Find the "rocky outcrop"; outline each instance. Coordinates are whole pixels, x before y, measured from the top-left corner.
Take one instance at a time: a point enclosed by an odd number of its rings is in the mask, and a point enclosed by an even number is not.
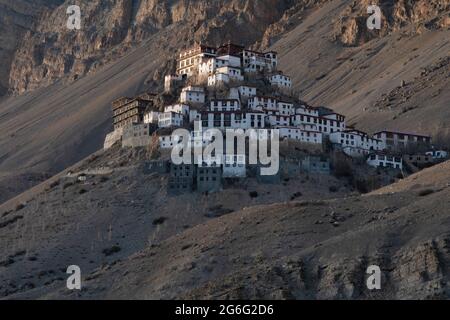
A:
[[[8,80],[12,61],[18,45],[25,32],[32,30],[34,22],[38,19],[41,13],[45,10],[52,7],[57,4],[62,2],[62,0],[54,0],[50,1],[40,0],[33,1],[27,0],[0,0],[0,79],[0,96],[7,92],[8,84]]]
[[[295,5],[285,12],[281,19],[269,26],[265,32],[263,37],[260,42],[255,45],[258,48],[267,48],[269,47],[278,40],[279,36],[287,31],[291,30],[293,28],[302,21],[305,16],[312,11],[320,7],[324,4],[332,0],[300,0],[302,1],[297,1]]]
[[[435,61],[428,66],[422,69],[420,73],[410,81],[402,81],[394,88],[389,92],[382,95],[373,105],[370,112],[393,111],[396,113],[395,118],[424,108],[426,105],[417,104],[417,96],[423,96],[425,101],[430,101],[434,98],[441,96],[444,92],[450,78],[450,57],[447,56]]]
[[[54,10],[47,10],[34,31],[27,32],[12,64],[9,83],[11,91],[19,94],[54,82],[67,76],[67,80],[74,80],[121,56],[129,49],[147,40],[149,51],[155,46],[161,46],[165,48],[167,55],[173,55],[175,51],[192,43],[204,40],[217,44],[229,40],[248,45],[261,38],[267,27],[279,19],[294,1],[263,0],[197,1],[175,0],[171,1],[155,0],[116,0],[102,1],[98,0],[80,4],[82,17],[81,30],[69,30],[66,26],[67,18],[66,9],[72,2],[67,1]]]
[[[150,50],[155,46],[163,47],[168,55],[173,55],[174,51],[198,41],[206,40],[216,44],[229,40],[260,48],[267,48],[282,34],[301,22],[303,17],[332,0],[277,1],[273,0],[222,0],[213,2],[201,0],[116,0],[80,2],[82,21],[81,30],[69,30],[66,26],[68,16],[65,11],[74,1],[53,0],[44,5],[44,1],[30,3],[23,0],[23,7],[10,0],[0,0],[7,9],[0,16],[0,27],[8,31],[3,34],[12,38],[2,41],[8,44],[5,51],[0,51],[3,63],[0,72],[5,75],[0,82],[0,94],[9,88],[12,93],[18,94],[50,84],[60,79],[72,81],[124,55],[129,49],[148,41]],[[410,24],[414,25],[413,32],[419,32],[423,28],[447,28],[450,22],[448,15],[450,2],[446,0],[392,1],[381,0],[373,1],[351,1],[334,22],[335,28],[332,38],[347,46],[356,46]],[[367,6],[372,3],[379,4],[383,13],[381,30],[369,31],[366,26]],[[158,80],[163,71],[156,71],[153,80]],[[32,21],[40,15],[37,23],[34,27]],[[9,19],[17,22],[9,26]],[[25,18],[16,12],[23,12]],[[15,11],[18,6],[22,11]]]
[[[421,32],[422,29],[446,29],[450,24],[449,17],[450,5],[450,1],[446,0],[422,0],[410,1],[402,0],[398,1],[384,0],[365,0],[361,1],[354,1],[344,9],[335,23],[335,28],[334,39],[345,45],[352,46],[360,45],[376,37],[383,36],[389,33],[400,29],[408,25],[412,26],[408,32],[414,33]],[[367,7],[373,4],[378,5],[382,11],[381,30],[368,30],[366,23],[368,18]]]

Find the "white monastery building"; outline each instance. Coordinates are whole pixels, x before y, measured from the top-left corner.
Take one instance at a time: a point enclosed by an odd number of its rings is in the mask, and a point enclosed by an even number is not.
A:
[[[263,53],[250,50],[243,50],[242,57],[243,65],[245,72],[256,72],[265,70],[270,72],[276,70],[278,63],[277,56],[277,52],[269,52]]]
[[[249,112],[236,111],[226,112],[221,112],[207,111],[205,112],[201,112],[201,116],[202,126],[204,129],[215,128],[224,130],[233,128],[234,129],[249,129],[253,128],[256,129],[265,127],[265,113],[253,111]]]
[[[420,144],[427,145],[431,143],[431,136],[420,135],[411,133],[398,132],[392,131],[381,131],[374,133],[374,137],[383,141],[388,149],[399,148],[404,148],[416,144]]]
[[[257,92],[257,88],[256,87],[244,86],[240,86],[237,88],[241,97],[250,98],[256,96]]]
[[[157,124],[159,119],[160,112],[154,111],[150,111],[144,114],[144,123],[147,124],[152,123]]]
[[[204,104],[205,102],[205,94],[204,89],[205,88],[201,87],[188,86],[188,87],[183,88],[180,97],[180,102],[184,104],[188,103],[195,104]]]
[[[183,116],[181,113],[173,112],[164,112],[159,115],[158,124],[159,127],[162,128],[180,126],[184,125],[183,124]]]
[[[277,126],[274,128],[279,129],[280,134],[280,138],[284,138],[296,140],[301,142],[317,144],[322,144],[323,140],[322,133],[318,131],[308,130],[304,130],[300,128],[296,127],[286,126]]]
[[[248,100],[248,107],[252,110],[262,111],[265,110],[271,110],[276,111],[278,110],[277,105],[277,99],[273,97],[257,96],[253,97]]]
[[[353,157],[365,156],[374,151],[380,151],[386,148],[384,141],[369,137],[366,133],[358,130],[344,130],[346,131],[330,133],[329,138],[332,143],[340,145],[345,153]]]
[[[240,110],[240,104],[239,100],[235,99],[212,99],[210,102],[210,111],[217,111],[215,112],[221,111],[219,112],[228,111],[236,111]]]
[[[367,164],[374,167],[382,167],[393,168],[402,170],[403,169],[403,165],[402,158],[397,156],[389,155],[381,153],[375,153],[370,155],[367,161]]]
[[[280,72],[269,76],[269,78],[268,79],[271,85],[283,89],[288,89],[292,88],[292,81],[290,77],[285,75]]]
[[[171,113],[171,112],[180,114],[180,115],[188,117],[189,115],[190,108],[189,105],[181,104],[177,104],[173,105],[170,105],[165,107],[164,112],[167,113]]]
[[[190,76],[198,72],[198,65],[202,62],[204,58],[215,57],[217,49],[215,48],[203,45],[196,45],[194,47],[181,52],[177,61],[177,75],[185,75]]]

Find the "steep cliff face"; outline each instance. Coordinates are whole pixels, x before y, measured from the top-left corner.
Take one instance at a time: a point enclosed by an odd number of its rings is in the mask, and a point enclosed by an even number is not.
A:
[[[5,76],[0,83],[0,95],[8,86],[11,92],[18,94],[50,84],[60,79],[67,80],[75,80],[122,56],[128,49],[138,46],[144,41],[153,41],[156,46],[158,35],[163,37],[167,55],[196,41],[206,40],[216,44],[229,40],[257,47],[268,47],[282,34],[301,22],[304,16],[322,6],[337,1],[325,0],[278,1],[274,0],[224,0],[216,1],[194,0],[123,0],[67,1],[60,0],[32,2],[21,0],[26,6],[16,4],[10,0],[1,0],[0,5],[4,2],[8,7],[4,17],[0,17],[0,28],[2,21],[6,27],[9,17],[16,17],[15,7],[19,6],[24,13],[32,16],[22,20],[20,14],[17,19],[26,21],[24,29],[20,24],[20,32],[5,32],[15,39],[21,39],[19,48],[16,53],[17,41],[7,40],[11,45],[6,52],[7,59],[1,71]],[[423,29],[444,29],[450,24],[448,13],[450,0],[438,0],[396,1],[380,0],[374,1],[364,0],[362,1],[345,1],[341,11],[330,23],[334,26],[333,32],[326,36],[347,46],[357,46],[377,37],[383,36],[407,25],[412,25],[411,32],[416,33]],[[366,28],[367,8],[371,4],[378,4],[382,10],[382,29],[371,31]],[[74,31],[67,29],[66,24],[68,17],[66,10],[71,4],[79,4],[81,8],[82,28]],[[43,14],[34,28],[30,27],[38,14]],[[7,78],[9,73],[9,85]]]
[[[62,0],[4,0],[0,0],[0,80],[0,96],[7,92],[8,84],[8,80],[12,61],[18,45],[25,32],[26,32],[32,29],[34,24],[41,13],[47,9],[51,8],[55,5],[62,2]]]
[[[216,44],[229,39],[248,45],[261,37],[268,26],[278,20],[294,1],[256,0],[207,1],[195,0],[114,0],[102,1],[98,0],[80,3],[82,23],[81,30],[69,30],[66,26],[67,18],[66,9],[73,1],[67,1],[54,10],[47,10],[35,30],[26,34],[12,64],[9,84],[12,92],[20,93],[50,84],[66,76],[74,80],[121,56],[130,48],[164,32],[164,43],[158,43],[166,49],[167,55],[173,54],[172,48],[178,49],[196,41],[207,40]]]
[[[450,4],[450,0],[422,0],[408,1],[402,0],[398,1],[386,0],[363,0],[361,1],[354,1],[346,7],[340,15],[335,25],[335,39],[346,45],[353,46],[359,45],[377,37],[384,36],[393,31],[395,31],[409,25],[411,34],[421,33],[425,29],[446,29],[450,24],[449,15]],[[372,4],[378,5],[381,10],[381,29],[372,31],[367,28],[366,24],[368,16],[367,9]]]

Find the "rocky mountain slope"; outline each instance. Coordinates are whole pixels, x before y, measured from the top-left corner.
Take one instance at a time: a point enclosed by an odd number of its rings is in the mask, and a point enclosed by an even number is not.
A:
[[[32,31],[36,22],[39,21],[40,15],[47,10],[52,10],[58,4],[62,3],[62,0],[38,0],[34,1],[26,0],[0,0],[0,83],[0,96],[4,95],[8,91],[9,85],[9,77],[15,54],[19,48],[26,33]]]
[[[0,242],[2,246],[0,252],[0,297],[24,293],[33,286],[45,286],[61,277],[61,269],[73,260],[88,273],[105,264],[125,258],[149,246],[155,245],[190,228],[216,218],[247,207],[297,199],[310,200],[319,198],[326,199],[354,194],[346,180],[339,180],[331,176],[309,175],[305,174],[277,185],[258,184],[255,179],[247,179],[218,193],[207,195],[197,193],[174,196],[167,193],[167,175],[143,175],[141,160],[147,158],[146,151],[114,148],[105,152],[99,152],[44,183],[33,188],[0,206]],[[78,173],[89,171],[87,182],[77,182]],[[104,254],[103,251],[114,247],[120,247],[120,251],[113,254]],[[70,170],[74,176],[67,176]]]
[[[266,35],[268,43],[273,43],[272,48],[281,53],[281,69],[290,70],[296,87],[303,98],[313,104],[330,106],[349,117],[350,124],[357,124],[366,130],[394,129],[433,134],[440,131],[450,135],[450,113],[450,93],[445,88],[449,86],[450,67],[448,60],[450,50],[449,25],[450,1],[379,1],[383,14],[381,31],[370,31],[365,26],[368,15],[365,11],[367,1],[331,1],[307,15],[295,13],[277,28],[285,31],[280,34]]]
[[[26,35],[11,67],[10,87],[13,92],[20,93],[50,84],[66,76],[72,80],[98,69],[103,65],[120,57],[128,50],[151,38],[152,44],[164,48],[164,54],[168,57],[172,56],[182,47],[203,40],[216,44],[225,39],[238,39],[242,43],[247,45],[262,37],[268,25],[278,20],[294,1],[264,0],[260,1],[246,0],[195,1],[173,0],[113,0],[80,2],[82,21],[81,30],[73,31],[65,27],[67,19],[66,8],[74,2],[69,0],[54,10],[48,10],[39,22],[35,31]],[[153,39],[154,35],[161,35],[162,31],[165,38]]]
[[[142,176],[130,160],[137,156],[112,150],[88,159],[70,170],[92,168],[112,158],[115,164],[127,160],[130,167],[115,167],[113,172],[92,176],[84,183],[62,176],[38,191],[25,193],[26,205],[18,207],[0,206],[0,239],[3,244],[0,262],[0,295],[6,299],[33,298],[84,299],[88,298],[149,299],[195,298],[200,299],[387,299],[417,299],[450,298],[449,286],[450,162],[438,165],[382,190],[363,196],[342,193],[332,194],[327,191],[328,183],[338,183],[317,177],[302,184],[300,179],[292,179],[287,186],[268,186],[253,184],[206,197],[200,194],[171,197],[165,193],[165,179],[158,175]],[[66,267],[72,264],[80,265],[83,277],[83,289],[74,293],[65,289]],[[370,292],[365,285],[367,265],[379,265],[382,271],[382,290]],[[286,198],[284,202],[274,203],[275,199],[291,194],[286,190],[301,190],[305,195],[294,200]],[[252,198],[245,194],[257,187],[260,197]]]
[[[386,23],[381,32],[368,32],[351,26],[365,16],[363,3],[342,0],[264,1],[238,0],[206,2],[202,1],[149,1],[92,1],[82,4],[83,28],[79,31],[68,31],[65,27],[67,2],[53,10],[48,10],[32,32],[27,33],[12,63],[8,88],[21,96],[4,98],[0,105],[0,203],[47,176],[52,175],[99,149],[107,132],[111,130],[110,102],[121,95],[133,95],[146,90],[161,88],[161,78],[174,67],[173,60],[179,50],[197,41],[205,40],[214,44],[230,40],[258,48],[269,47],[279,51],[281,68],[293,77],[295,87],[302,99],[316,105],[328,105],[349,116],[349,123],[371,131],[386,127],[432,134],[441,131],[448,134],[450,117],[448,84],[449,74],[448,56],[449,48],[448,12],[449,0],[419,1],[380,1]]]

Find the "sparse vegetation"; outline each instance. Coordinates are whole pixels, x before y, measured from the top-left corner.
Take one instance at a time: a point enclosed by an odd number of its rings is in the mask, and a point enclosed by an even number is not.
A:
[[[297,192],[293,194],[290,199],[291,199],[291,201],[296,199],[297,198],[301,197],[303,194],[301,192]]]
[[[49,188],[52,189],[56,187],[60,184],[59,180],[57,180],[49,184]]]
[[[10,210],[8,211],[6,211],[2,213],[2,217],[5,217],[11,213],[13,212]]]
[[[249,196],[252,198],[257,198],[258,196],[258,192],[256,191],[251,191],[250,193],[249,191]]]
[[[206,217],[210,218],[214,218],[222,216],[229,213],[234,212],[234,210],[225,208],[224,209],[222,205],[217,205],[209,208],[207,209],[211,212],[206,213],[205,216]]]
[[[23,219],[23,216],[19,215],[20,216],[16,216],[10,219],[0,223],[0,228],[6,227],[7,226],[21,219]]]
[[[73,186],[73,182],[68,182],[63,185],[63,190],[64,190],[72,186]]]
[[[368,183],[365,179],[355,179],[354,184],[355,187],[359,192],[364,194],[369,192]]]
[[[25,206],[24,204],[18,204],[15,209],[16,212],[21,210],[26,207]]]
[[[101,252],[106,256],[109,256],[121,251],[121,250],[120,246],[116,245],[115,245],[110,248],[105,249]]]
[[[435,192],[433,189],[426,189],[422,190],[417,194],[422,197],[425,196],[429,195]]]
[[[333,162],[334,172],[335,176],[339,178],[342,177],[352,177],[353,175],[353,170],[351,160],[346,158],[344,155],[339,154],[334,157],[334,164]]]
[[[160,225],[164,224],[164,222],[169,218],[164,217],[160,217],[156,219],[154,219],[152,224],[155,225]]]
[[[192,244],[188,244],[181,247],[182,252],[183,251],[188,249],[192,247]]]

